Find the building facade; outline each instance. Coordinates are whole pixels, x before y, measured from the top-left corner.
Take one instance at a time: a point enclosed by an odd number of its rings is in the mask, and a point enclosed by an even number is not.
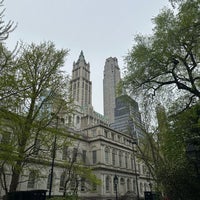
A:
[[[94,185],[87,180],[83,175],[74,176],[68,183],[66,192],[69,194],[74,192],[76,186],[78,196],[82,199],[93,200],[114,200],[116,197],[116,190],[114,182],[114,178],[116,175],[118,179],[117,190],[118,199],[128,196],[132,199],[136,199],[138,194],[142,198],[144,195],[144,191],[150,191],[148,175],[147,170],[144,170],[144,165],[140,164],[135,156],[135,150],[132,141],[132,137],[126,134],[118,132],[104,125],[99,124],[84,129],[81,131],[71,131],[69,136],[69,131],[66,126],[66,136],[71,145],[64,145],[60,146],[62,139],[57,138],[57,144],[55,160],[53,172],[53,179],[51,191],[51,196],[63,196],[65,182],[67,181],[68,174],[70,170],[68,163],[72,163],[72,159],[75,151],[77,156],[73,165],[76,169],[76,165],[84,165],[84,166],[92,169],[92,171],[101,182],[99,185]],[[17,190],[25,191],[41,189],[47,191],[47,197],[50,189],[51,166],[52,156],[49,150],[45,153],[44,147],[40,147],[36,154],[32,157],[34,161],[29,164],[20,176],[20,181]],[[58,125],[64,128],[63,121],[60,121]],[[44,158],[38,162],[37,157]],[[70,174],[74,173],[74,167]],[[4,193],[2,190],[1,193],[2,197]]]

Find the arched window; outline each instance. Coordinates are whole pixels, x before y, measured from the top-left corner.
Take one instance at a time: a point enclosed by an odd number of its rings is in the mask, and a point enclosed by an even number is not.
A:
[[[32,190],[35,186],[36,173],[33,171],[31,172],[30,172],[28,180],[27,188],[32,188]]]
[[[109,148],[106,147],[105,150],[105,163],[108,164],[109,162]]]
[[[64,190],[65,180],[65,172],[63,172],[60,177],[60,181],[59,190],[62,191]]]
[[[110,189],[110,179],[108,175],[106,178],[106,185],[105,183],[106,188],[106,192],[108,192]]]

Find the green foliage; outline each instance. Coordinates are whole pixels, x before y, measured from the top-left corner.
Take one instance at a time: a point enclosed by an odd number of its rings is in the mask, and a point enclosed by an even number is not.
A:
[[[146,37],[138,34],[135,38],[135,44],[129,53],[126,59],[127,63],[126,74],[123,80],[123,86],[127,87],[131,91],[140,93],[144,91],[153,95],[158,94],[165,90],[164,96],[168,95],[171,96],[173,91],[178,97],[177,90],[182,90],[181,96],[186,95],[187,103],[190,104],[192,99],[194,100],[200,97],[200,86],[199,71],[198,67],[200,62],[200,18],[199,1],[190,1],[190,0],[179,3],[178,12],[176,13],[169,9],[163,9],[159,15],[153,19],[155,26],[153,30],[153,35]]]
[[[198,103],[190,108],[181,113],[175,115],[171,115],[167,114],[162,106],[158,106],[157,110],[158,124],[158,130],[154,133],[150,133],[146,132],[143,139],[140,140],[140,155],[148,167],[151,174],[155,180],[157,184],[157,189],[164,194],[165,194],[171,199],[193,200],[198,199],[200,188],[200,181],[194,166],[188,159],[186,153],[186,143],[189,139],[200,136],[200,113],[199,111],[200,107]]]
[[[67,50],[57,50],[52,42],[45,42],[38,45],[33,44],[22,46],[15,60],[12,60],[10,67],[7,65],[1,70],[5,71],[2,76],[6,78],[1,89],[1,93],[0,126],[0,132],[4,140],[9,134],[10,136],[5,144],[1,143],[0,148],[1,148],[0,159],[2,164],[8,164],[12,166],[13,172],[11,182],[10,190],[14,191],[17,186],[20,174],[26,166],[32,156],[35,155],[35,150],[36,142],[39,141],[41,146],[47,146],[51,144],[50,141],[53,141],[54,135],[59,133],[63,130],[57,130],[54,124],[55,117],[61,110],[68,112],[68,114],[72,113],[73,107],[73,102],[68,89],[69,85],[68,77],[66,77],[61,69],[64,63],[64,59],[67,54]],[[10,73],[6,73],[7,69]],[[51,115],[52,111],[55,115]]]

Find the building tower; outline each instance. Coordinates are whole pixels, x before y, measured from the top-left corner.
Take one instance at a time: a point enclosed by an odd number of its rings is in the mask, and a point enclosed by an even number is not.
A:
[[[92,83],[90,80],[90,64],[88,63],[86,63],[83,52],[82,50],[77,61],[73,63],[72,77],[71,82],[72,95],[74,99],[82,108],[87,107],[91,107],[92,105],[92,99],[91,101],[92,93]]]
[[[120,80],[120,70],[118,65],[118,61],[116,57],[112,58],[112,57],[108,58],[107,57],[104,68],[103,89],[104,111],[104,116],[107,117],[111,124],[112,123],[114,122],[114,113],[115,105],[116,91],[116,87]]]

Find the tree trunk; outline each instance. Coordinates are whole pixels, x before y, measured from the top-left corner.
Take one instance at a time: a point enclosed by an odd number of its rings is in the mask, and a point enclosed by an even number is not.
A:
[[[19,181],[20,173],[20,169],[22,165],[21,161],[17,161],[17,162],[13,170],[12,171],[12,175],[10,187],[9,192],[12,192],[17,190],[17,188]]]

